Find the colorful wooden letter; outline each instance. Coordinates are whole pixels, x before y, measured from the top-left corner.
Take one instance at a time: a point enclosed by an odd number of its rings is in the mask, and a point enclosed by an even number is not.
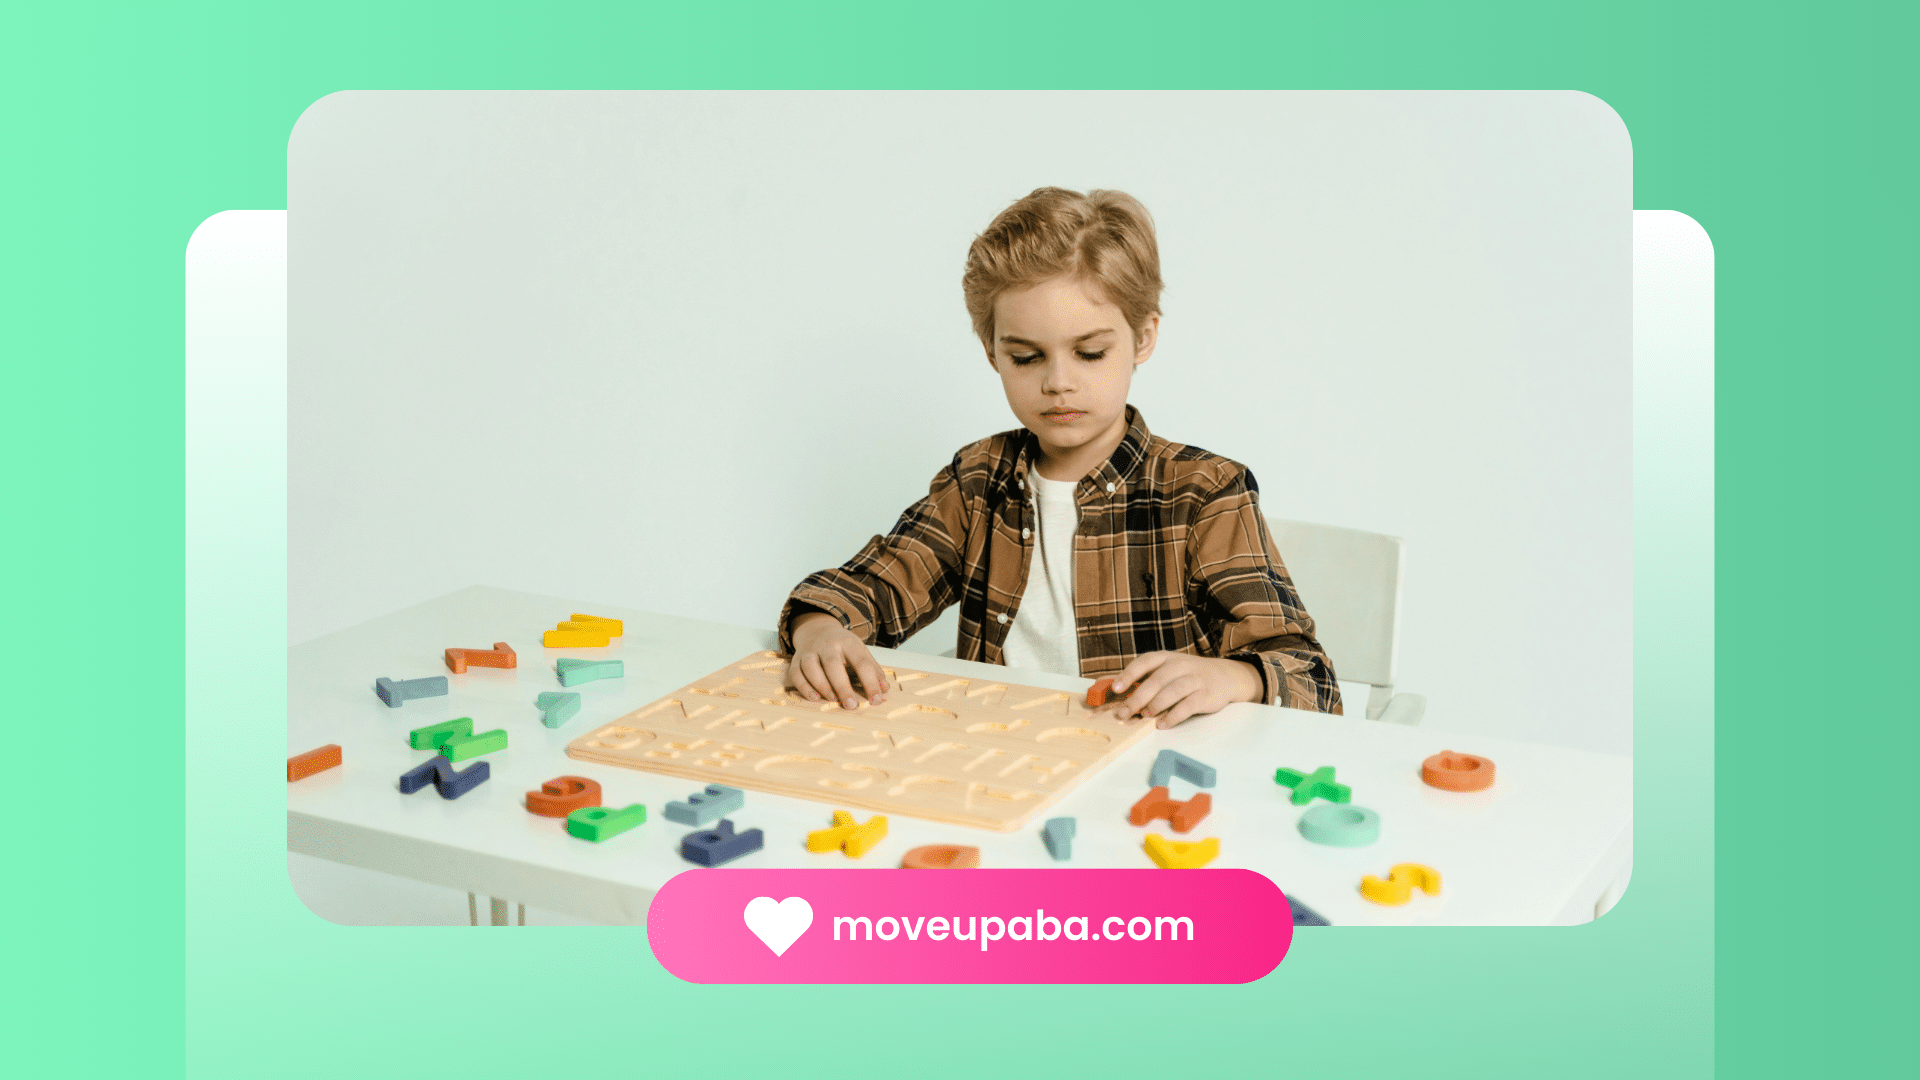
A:
[[[1314,843],[1330,846],[1347,847],[1365,846],[1378,839],[1381,827],[1379,813],[1365,807],[1337,804],[1323,804],[1307,810],[1297,822],[1297,829],[1304,838]]]
[[[851,812],[837,811],[833,812],[832,826],[827,829],[809,832],[807,842],[808,851],[823,852],[840,849],[849,857],[861,857],[888,834],[888,819],[884,816],[876,815],[863,824],[857,824]]]
[[[1077,831],[1077,819],[1070,817],[1048,819],[1043,829],[1043,837],[1051,857],[1057,861],[1065,861],[1070,859],[1072,854],[1072,843]]]
[[[337,744],[328,744],[316,749],[289,758],[287,762],[287,780],[293,782],[338,766],[342,763],[342,748]]]
[[[902,859],[901,867],[912,869],[963,869],[978,868],[980,860],[980,851],[977,847],[954,845],[926,845],[909,850]]]
[[[1131,689],[1125,694],[1115,695],[1112,690],[1114,679],[1110,677],[1098,679],[1088,690],[1086,697],[1086,705],[1090,708],[1097,709],[1106,705],[1126,700],[1131,693]]]
[[[541,791],[526,793],[526,807],[529,812],[542,816],[565,818],[577,810],[601,805],[602,791],[600,783],[589,778],[568,775],[543,782]]]
[[[1156,819],[1165,818],[1177,833],[1186,833],[1207,816],[1211,808],[1211,795],[1203,792],[1184,802],[1172,799],[1166,787],[1154,787],[1130,808],[1129,822],[1136,826],[1143,826]]]
[[[472,718],[462,717],[409,731],[409,744],[414,749],[439,749],[452,738],[472,735]]]
[[[457,734],[441,742],[439,746],[440,751],[449,761],[458,762],[506,748],[508,744],[508,733],[503,729],[495,729],[481,734]]]
[[[575,692],[543,692],[537,695],[536,704],[542,713],[542,723],[549,728],[557,728],[579,712],[581,701],[580,693]]]
[[[589,681],[624,677],[623,660],[591,660],[563,657],[556,660],[555,670],[560,684],[564,686],[573,686]]]
[[[1319,914],[1290,895],[1287,896],[1291,911],[1293,926],[1321,926],[1330,925],[1329,921]]]
[[[1351,798],[1351,791],[1349,787],[1334,782],[1335,770],[1332,766],[1322,766],[1310,774],[1287,768],[1277,769],[1275,775],[1276,783],[1294,789],[1290,800],[1293,805],[1304,805],[1317,796],[1334,803],[1348,803]]]
[[[1171,749],[1163,749],[1158,754],[1150,772],[1149,787],[1167,786],[1171,778],[1177,777],[1202,788],[1212,788],[1217,782],[1216,769]]]
[[[1422,766],[1422,780],[1428,785],[1439,789],[1460,792],[1478,791],[1491,787],[1495,778],[1495,764],[1488,758],[1446,750],[1424,759]]]
[[[575,613],[570,616],[569,621],[558,624],[559,629],[593,630],[611,637],[623,637],[624,629],[622,620],[606,618]]]
[[[603,841],[644,823],[646,816],[643,804],[636,803],[620,809],[599,806],[574,810],[567,817],[567,832],[573,836],[596,842]]]
[[[700,826],[738,811],[744,807],[744,791],[723,785],[713,784],[706,787],[703,792],[690,795],[687,801],[671,801],[666,804],[664,815],[667,820],[683,824]]]
[[[680,853],[685,859],[703,866],[714,867],[763,848],[765,834],[758,828],[735,834],[732,821],[723,819],[711,830],[699,831],[686,835],[681,842]]]
[[[406,700],[448,695],[448,681],[446,676],[434,676],[410,680],[397,681],[382,677],[376,679],[375,692],[389,708],[399,708]]]
[[[1360,887],[1361,895],[1373,903],[1390,906],[1404,905],[1410,900],[1412,891],[1416,887],[1430,895],[1437,896],[1441,891],[1441,876],[1435,869],[1417,864],[1396,864],[1392,868],[1388,879],[1384,880],[1372,875],[1364,875]]]
[[[452,648],[445,650],[445,662],[453,673],[464,673],[470,665],[474,666],[510,669],[517,667],[517,655],[506,641],[494,642],[493,651],[485,650]]]
[[[443,799],[457,799],[490,777],[490,765],[485,761],[476,762],[463,771],[456,771],[449,760],[437,754],[426,762],[402,775],[399,780],[399,789],[402,794],[413,794],[431,782]]]
[[[1157,834],[1150,834],[1146,837],[1144,846],[1147,853],[1160,868],[1202,868],[1218,855],[1220,842],[1216,837],[1196,842],[1169,841]]]

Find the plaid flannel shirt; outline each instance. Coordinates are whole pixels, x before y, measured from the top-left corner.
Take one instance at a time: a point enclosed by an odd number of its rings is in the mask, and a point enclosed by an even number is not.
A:
[[[1279,556],[1259,507],[1255,478],[1244,466],[1204,450],[1152,436],[1137,408],[1127,406],[1128,431],[1114,453],[1075,488],[1080,523],[1074,541],[1074,604],[1081,675],[1088,678],[1117,675],[1137,655],[1159,650],[1242,660],[1261,673],[1264,703],[1331,713],[1342,712],[1335,674]],[[888,535],[875,537],[843,566],[811,574],[792,591],[778,619],[781,649],[791,655],[793,618],[814,608],[832,614],[864,642],[892,648],[931,622],[950,604],[960,604],[958,658],[1004,665],[1003,646],[1027,581],[1038,511],[1027,489],[1038,440],[1022,427],[964,447],[933,479],[928,494],[906,510]]]

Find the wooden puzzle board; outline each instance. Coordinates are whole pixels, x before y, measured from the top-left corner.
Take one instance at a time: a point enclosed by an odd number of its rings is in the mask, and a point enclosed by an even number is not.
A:
[[[576,759],[665,773],[697,780],[999,831],[1021,829],[1083,780],[1150,733],[1151,723],[1117,721],[1112,706],[1090,711],[1083,694],[889,667],[887,699],[877,707],[864,702],[852,712],[835,703],[808,702],[786,687],[787,659],[775,652],[757,652],[570,742],[566,753]]]

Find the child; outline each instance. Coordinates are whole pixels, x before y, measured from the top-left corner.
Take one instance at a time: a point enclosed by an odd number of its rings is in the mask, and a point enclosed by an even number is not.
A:
[[[896,646],[956,602],[961,605],[957,657],[1094,678],[1112,675],[1124,716],[1149,715],[1163,729],[1243,700],[1339,714],[1341,706],[1335,675],[1268,533],[1251,473],[1234,461],[1153,436],[1127,398],[1133,373],[1155,350],[1161,285],[1153,224],[1144,206],[1123,192],[1040,188],[1004,210],[970,246],[962,287],[973,324],[1021,427],[963,447],[886,537],[876,536],[843,567],[811,574],[793,590],[777,622],[791,685],[811,702],[829,696],[856,709],[855,680],[877,706],[887,685],[866,645]]]

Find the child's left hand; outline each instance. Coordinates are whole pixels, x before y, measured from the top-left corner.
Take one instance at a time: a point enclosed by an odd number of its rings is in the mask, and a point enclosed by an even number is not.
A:
[[[1137,715],[1156,718],[1157,728],[1169,729],[1196,715],[1212,713],[1235,701],[1258,701],[1265,691],[1261,676],[1248,664],[1238,660],[1210,658],[1159,650],[1138,656],[1114,679],[1113,692],[1120,695],[1135,687],[1128,700],[1121,705],[1119,715],[1123,720]]]

